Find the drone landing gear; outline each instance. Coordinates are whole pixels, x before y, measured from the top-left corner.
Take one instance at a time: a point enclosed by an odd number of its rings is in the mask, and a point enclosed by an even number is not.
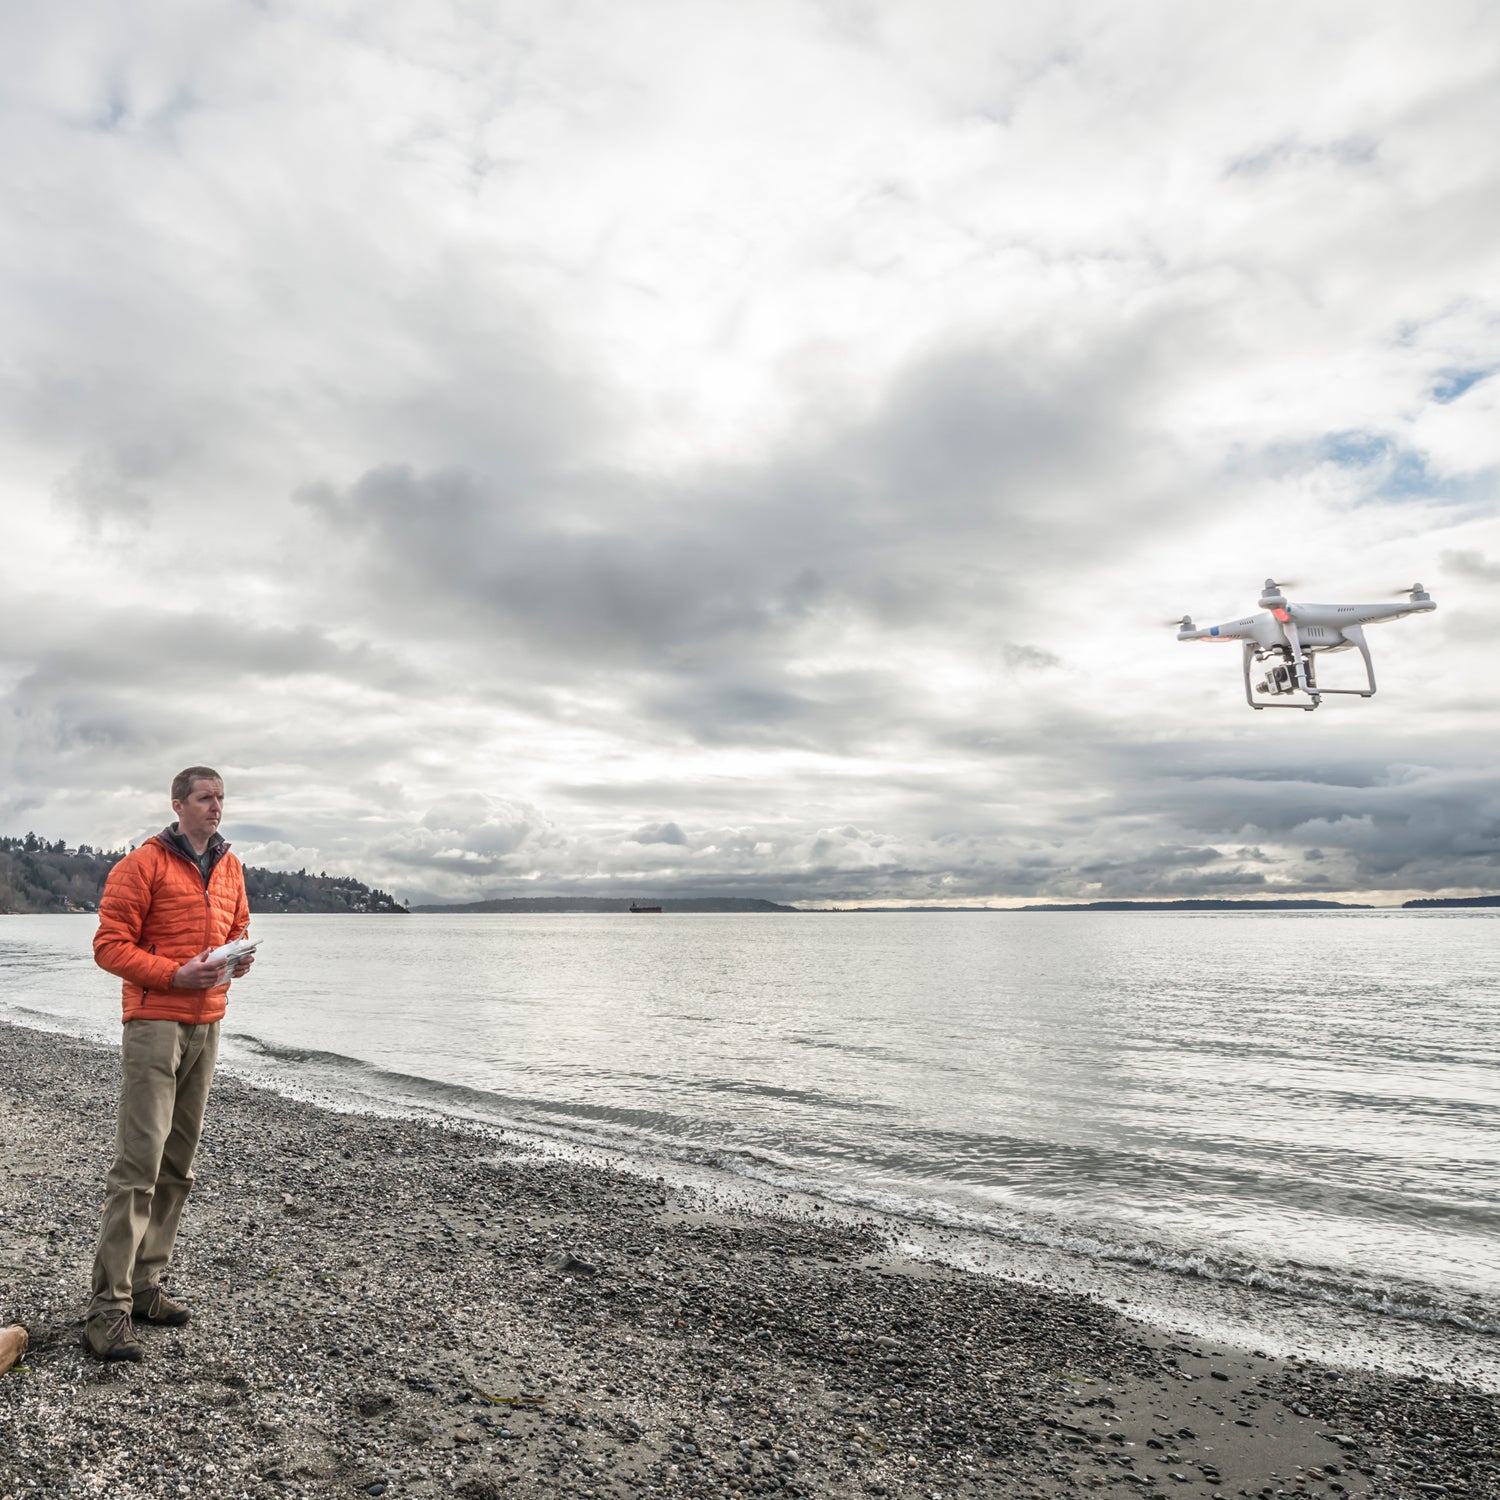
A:
[[[1243,669],[1247,701],[1253,709],[1289,708],[1312,712],[1326,695],[1373,697],[1377,691],[1371,655],[1360,626],[1352,625],[1343,628],[1344,642],[1360,650],[1368,682],[1362,688],[1331,688],[1318,686],[1313,654],[1300,651],[1278,646],[1262,649],[1251,641],[1244,642]],[[1308,695],[1310,703],[1257,701],[1256,693],[1266,697],[1290,697],[1298,693]],[[1272,662],[1261,681],[1252,690],[1251,665]]]
[[[1324,688],[1317,690],[1324,694],[1340,694],[1367,698],[1375,696],[1376,688],[1372,658],[1361,627],[1357,624],[1344,626],[1341,632],[1346,642],[1357,648],[1363,660],[1368,684],[1363,688]],[[1308,663],[1310,679],[1312,674],[1312,660],[1309,656]]]

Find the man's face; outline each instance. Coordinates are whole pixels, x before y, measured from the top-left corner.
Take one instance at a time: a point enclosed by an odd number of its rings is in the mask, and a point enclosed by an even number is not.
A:
[[[194,844],[203,844],[216,832],[222,815],[224,796],[223,783],[216,779],[198,779],[193,784],[186,798],[171,802],[177,816],[179,829]]]

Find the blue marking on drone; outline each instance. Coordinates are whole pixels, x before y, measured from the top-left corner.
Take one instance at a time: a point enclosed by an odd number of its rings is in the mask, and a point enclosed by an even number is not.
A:
[[[1210,635],[1216,637],[1220,634],[1220,627],[1211,627],[1210,631]]]

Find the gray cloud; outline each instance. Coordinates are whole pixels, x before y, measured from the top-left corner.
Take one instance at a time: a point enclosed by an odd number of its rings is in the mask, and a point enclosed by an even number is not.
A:
[[[87,455],[57,484],[57,499],[65,506],[75,510],[89,530],[96,533],[108,526],[137,527],[149,519],[152,508],[149,485],[161,466],[158,456],[149,450],[125,447],[113,452],[94,452]]]
[[[681,828],[674,821],[660,824],[647,826],[638,829],[632,837],[633,841],[639,844],[660,844],[683,846],[687,845],[687,839]]]
[[[23,684],[65,680],[80,684],[113,684],[123,689],[201,697],[214,677],[233,680],[243,674],[283,679],[293,675],[322,674],[400,688],[411,683],[412,675],[389,650],[361,641],[341,645],[329,632],[307,624],[285,625],[238,620],[200,604],[189,594],[180,601],[184,607],[128,611],[96,607],[82,619],[61,601],[53,601],[39,618],[34,602],[24,608],[0,606],[0,663],[8,659],[29,667]],[[204,674],[174,672],[173,664],[202,662]],[[169,597],[176,592],[175,579],[165,573],[162,591]],[[38,648],[36,635],[46,638]]]
[[[921,684],[875,660],[856,668],[808,660],[841,641],[865,655],[873,641],[950,643],[957,637],[1010,673],[1058,668],[1058,653],[1013,637],[1029,627],[1038,577],[1067,561],[1086,567],[1174,511],[1154,491],[1119,487],[1102,514],[1091,499],[1154,377],[1152,340],[1132,335],[1081,374],[1067,365],[1023,373],[1012,360],[967,349],[929,359],[900,379],[873,416],[748,464],[655,483],[610,470],[572,468],[513,479],[458,470],[421,474],[409,465],[383,465],[341,490],[325,481],[301,486],[297,501],[325,530],[313,547],[321,559],[337,553],[321,584],[351,619],[394,618],[425,638],[468,630],[502,650],[511,677],[564,674],[574,684],[608,678],[633,715],[708,743],[795,744],[853,749],[926,717]]]
[[[1369,137],[1352,136],[1320,143],[1309,143],[1295,138],[1278,141],[1235,159],[1229,164],[1228,173],[1254,176],[1275,172],[1306,171],[1331,167],[1335,169],[1366,168],[1378,162],[1379,143]]]
[[[1461,578],[1485,584],[1500,584],[1500,562],[1491,562],[1478,549],[1462,549],[1441,551],[1439,559],[1445,571]]]
[[[1356,767],[1345,785],[1289,779],[1279,784],[1232,776],[1182,776],[1166,770],[1144,791],[1116,773],[1111,796],[1087,815],[1063,803],[1064,817],[1040,807],[1029,816],[997,815],[980,792],[949,784],[901,804],[886,792],[879,820],[820,826],[797,820],[759,818],[729,825],[683,820],[637,828],[547,824],[544,849],[518,840],[498,852],[451,814],[439,843],[402,845],[407,881],[423,870],[428,892],[448,900],[522,876],[559,892],[598,890],[601,878],[660,894],[729,891],[811,901],[1173,898],[1206,895],[1274,895],[1435,891],[1500,884],[1500,778],[1412,767],[1369,796],[1364,769]],[[1107,746],[1058,755],[1058,783],[1080,780],[1119,756]],[[776,802],[796,808],[796,790],[781,788]],[[802,794],[811,806],[821,795],[809,785]],[[1291,808],[1276,805],[1290,791]]]
[[[1455,7],[1418,30],[1360,15],[1287,53],[1284,25],[1180,27],[1146,10],[1102,31],[1087,14],[784,6],[743,21],[757,45],[726,70],[722,26],[647,0],[626,25],[607,5],[492,20],[437,0],[418,29],[377,6],[355,34],[312,13],[208,5],[195,27],[131,25],[103,4],[6,17],[0,133],[16,205],[0,302],[8,331],[0,394],[6,552],[0,602],[0,817],[98,844],[137,836],[162,818],[164,778],[190,760],[221,765],[249,856],[354,872],[416,898],[615,888],[923,901],[1488,888],[1498,885],[1490,649],[1500,540],[1492,251],[1499,225],[1493,65]],[[1311,587],[1441,576],[1440,613],[1373,634],[1381,696],[1283,720],[1243,708],[1235,661],[1178,646],[1157,622],[1186,608],[1242,613],[1263,576],[1290,564]]]

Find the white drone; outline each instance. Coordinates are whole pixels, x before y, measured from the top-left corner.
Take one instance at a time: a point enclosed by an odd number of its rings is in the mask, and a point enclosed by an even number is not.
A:
[[[1289,603],[1279,584],[1268,578],[1259,602],[1260,612],[1228,623],[1200,629],[1188,615],[1176,622],[1179,640],[1241,641],[1246,698],[1252,708],[1285,707],[1313,711],[1327,693],[1371,697],[1377,692],[1371,657],[1362,626],[1434,610],[1437,605],[1419,583],[1398,592],[1407,598],[1407,603],[1336,605]],[[1314,654],[1340,652],[1352,648],[1362,653],[1368,685],[1361,688],[1319,688],[1315,673]],[[1257,694],[1272,698],[1291,697],[1299,693],[1311,698],[1310,702],[1257,702]],[[1269,663],[1263,678],[1252,687],[1251,666]]]

